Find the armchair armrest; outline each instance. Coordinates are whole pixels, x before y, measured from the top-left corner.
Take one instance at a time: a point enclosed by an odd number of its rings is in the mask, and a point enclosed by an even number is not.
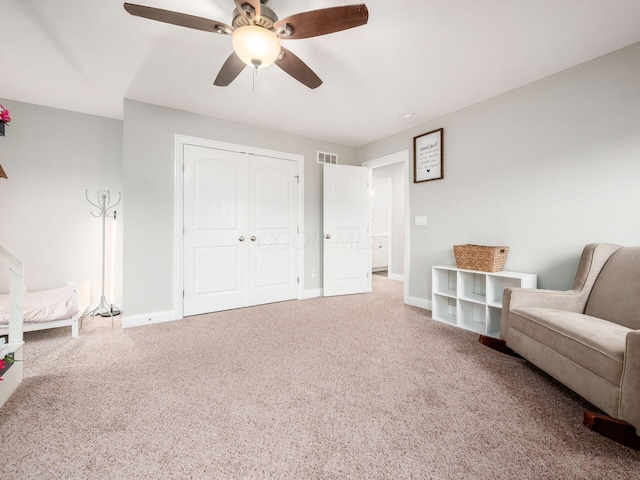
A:
[[[553,309],[577,312],[584,311],[586,301],[580,291],[572,290],[563,291],[536,289],[516,288],[509,288],[505,290],[503,297],[503,308],[508,307],[509,310],[532,307]]]
[[[620,419],[626,421],[636,429],[636,433],[640,432],[640,330],[633,330],[627,334],[626,339],[624,359],[624,368],[621,383],[619,413],[620,411]]]
[[[537,308],[545,308],[575,312],[583,312],[584,310],[587,298],[581,291],[575,290],[559,291],[553,290],[518,288],[505,288],[503,295],[503,302],[501,316],[501,338],[506,340],[506,334],[508,329],[510,312],[517,309],[534,307]]]
[[[503,303],[501,317],[501,338],[506,341],[509,322],[510,311],[514,309],[533,307],[555,309],[583,313],[592,288],[603,267],[609,258],[620,246],[612,244],[597,243],[586,245],[582,253],[571,290],[564,291],[512,288],[505,289],[503,295]]]

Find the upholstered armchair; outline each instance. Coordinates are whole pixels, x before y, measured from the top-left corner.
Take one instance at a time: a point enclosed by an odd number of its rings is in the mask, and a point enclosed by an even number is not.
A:
[[[624,247],[608,244],[590,244],[584,248],[572,288],[567,291],[559,291],[512,288],[504,291],[500,338],[506,346],[574,391],[608,415],[585,411],[584,424],[612,439],[636,448],[640,447],[640,344],[640,247]]]

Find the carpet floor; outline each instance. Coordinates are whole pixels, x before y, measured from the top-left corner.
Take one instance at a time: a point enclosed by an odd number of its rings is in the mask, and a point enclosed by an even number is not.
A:
[[[192,317],[179,321],[128,329],[112,328],[110,318],[86,319],[78,339],[71,339],[67,328],[25,334],[25,380],[0,411],[0,431],[4,447],[0,456],[0,477],[22,479],[386,479],[608,479],[640,479],[640,454],[591,432],[581,424],[586,402],[525,361],[504,355],[478,344],[478,335],[431,320],[427,311],[402,304],[402,284],[374,275],[374,294],[294,301]]]

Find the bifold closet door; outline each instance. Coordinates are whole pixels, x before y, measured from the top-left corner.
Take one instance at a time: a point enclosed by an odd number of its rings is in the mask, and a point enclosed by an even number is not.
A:
[[[297,226],[297,162],[204,147],[187,145],[184,151],[184,312],[185,316],[298,298]]]

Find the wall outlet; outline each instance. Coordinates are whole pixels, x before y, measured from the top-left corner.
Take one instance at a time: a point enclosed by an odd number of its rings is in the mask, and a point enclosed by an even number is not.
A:
[[[311,270],[311,278],[316,278],[317,276],[317,269],[313,268]]]
[[[415,216],[415,225],[424,226],[428,225],[427,224],[427,216]]]

